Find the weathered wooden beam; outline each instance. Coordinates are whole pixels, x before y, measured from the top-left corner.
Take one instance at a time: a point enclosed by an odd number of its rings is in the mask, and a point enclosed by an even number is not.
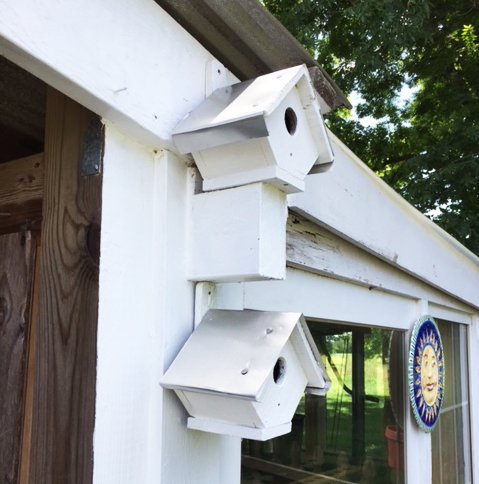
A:
[[[32,283],[35,246],[29,233],[15,233],[0,236],[0,482],[11,483],[17,482],[19,467],[23,416],[22,418],[27,349],[28,345],[30,296]]]
[[[311,175],[306,182],[305,193],[289,195],[288,203],[291,210],[324,227],[391,266],[399,269],[453,297],[479,309],[479,293],[477,289],[479,277],[479,258],[473,254],[408,203],[373,172],[336,137],[330,131],[329,136],[335,154],[334,169],[317,175]]]
[[[22,444],[20,456],[20,463],[18,484],[28,484],[29,480],[31,445],[33,402],[33,394],[35,378],[35,357],[37,326],[39,306],[39,301],[40,259],[39,255],[41,238],[39,233],[33,233],[35,252],[31,298],[30,321],[28,335],[28,344],[25,374],[25,379],[23,409],[23,417]]]
[[[364,286],[371,290],[378,290],[402,295],[412,298],[423,298],[442,306],[454,308],[465,313],[470,310],[468,306],[420,280],[358,247],[327,229],[308,220],[300,215],[290,212],[287,224],[287,241],[286,245],[287,261],[289,266]]]
[[[85,135],[98,120],[97,116],[57,91],[49,88],[47,96],[45,151],[45,181],[43,210],[39,312],[37,332],[35,385],[33,407],[30,483],[84,483],[92,481],[96,369],[96,342],[98,303],[100,214],[102,176],[80,176],[83,153],[92,154],[89,146],[83,146]]]
[[[32,228],[39,225],[42,214],[43,180],[43,153],[42,153],[1,164],[0,165],[0,234],[10,233]]]
[[[317,63],[308,52],[272,14],[257,0],[245,0],[234,2],[226,2],[219,0],[154,0],[165,10],[223,64],[242,80],[250,79],[274,71],[302,64],[310,68],[310,72],[314,86],[325,102],[330,110],[342,106],[351,107],[350,103],[329,75]]]

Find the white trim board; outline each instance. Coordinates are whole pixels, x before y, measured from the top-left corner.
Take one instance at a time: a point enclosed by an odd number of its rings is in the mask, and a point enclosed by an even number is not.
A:
[[[366,287],[288,267],[285,281],[267,281],[226,284],[218,284],[216,288],[216,296],[215,303],[219,309],[231,304],[237,308],[271,311],[302,312],[306,318],[329,321],[345,322],[349,323],[380,327],[386,327],[406,330],[415,319],[417,304],[417,300],[387,293],[380,291],[370,290]]]
[[[477,403],[479,400],[479,383],[478,379],[479,373],[479,354],[477,350],[479,346],[479,315],[476,314],[473,319],[472,324],[468,329],[468,346],[469,382],[470,417],[471,425],[471,455],[472,477],[472,482],[477,482],[479,475],[479,407]]]
[[[327,228],[341,237],[421,280],[475,307],[479,307],[479,259],[445,232],[410,205],[380,179],[334,135],[330,133],[336,160],[328,172],[306,177],[306,188],[305,193],[290,195],[288,202],[290,209]]]
[[[164,339],[157,315],[163,313],[163,306],[157,295],[162,295],[162,269],[158,246],[161,242],[155,222],[158,213],[155,190],[159,185],[159,164],[152,151],[136,143],[107,125],[105,131],[105,149],[102,194],[103,198],[102,211],[99,306],[97,345],[96,413],[95,417],[93,483],[120,484],[132,482],[150,482],[148,475],[161,469],[161,436],[156,429],[161,429],[161,418],[163,405],[161,388],[153,383],[162,375],[161,346]],[[156,454],[155,459],[150,460],[150,453]]]
[[[351,243],[337,235],[295,213],[289,213],[287,225],[287,262],[289,266],[361,285],[373,290],[378,290],[417,299],[426,299],[445,308],[453,308],[464,313],[459,322],[463,322],[463,317],[468,317],[470,322],[470,315],[474,310],[469,306],[446,294]]]
[[[269,311],[290,311],[303,313],[306,318],[322,321],[333,321],[377,327],[383,327],[404,330],[408,330],[417,318],[419,304],[424,302],[423,314],[430,312],[437,317],[446,317],[451,321],[470,324],[473,314],[455,308],[436,304],[420,299],[373,289],[346,281],[288,267],[286,279],[281,281],[266,281],[217,284],[213,306],[222,309],[249,309]]]
[[[173,360],[193,329],[194,305],[194,285],[186,279],[187,221],[193,178],[184,160],[164,150],[156,155],[152,150],[135,142],[107,123],[105,141],[101,243],[99,319],[98,323],[96,409],[94,437],[94,483],[108,484],[174,482],[191,482],[209,484],[235,482],[240,472],[240,438],[188,431],[186,427],[186,412],[173,392],[163,390],[159,384],[164,370]]]
[[[0,24],[0,53],[42,80],[134,136],[147,145],[162,148],[170,147],[171,131],[182,118],[202,101],[212,88],[231,83],[236,79],[225,68],[214,62],[214,57],[152,0],[85,0],[78,2],[55,0],[4,0],[1,7]],[[212,61],[216,72],[223,70],[217,78],[211,80]]]

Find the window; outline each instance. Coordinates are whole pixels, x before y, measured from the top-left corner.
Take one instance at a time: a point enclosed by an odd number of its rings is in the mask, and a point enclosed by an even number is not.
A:
[[[444,400],[437,426],[432,433],[432,482],[439,484],[459,484],[472,482],[471,471],[469,407],[468,380],[468,366],[467,329],[465,325],[436,320],[440,332],[444,350],[445,372],[445,385]]]
[[[322,323],[311,323],[309,327],[324,360],[332,385],[326,397],[307,395],[302,399],[293,420],[291,433],[266,442],[243,440],[242,483],[254,483],[318,482],[334,482],[334,478],[347,483],[378,483],[390,482],[399,484],[404,482],[404,458],[403,431],[405,390],[404,385],[404,332]]]

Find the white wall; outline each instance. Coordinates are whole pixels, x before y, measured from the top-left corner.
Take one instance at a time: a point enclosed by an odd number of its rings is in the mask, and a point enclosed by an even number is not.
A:
[[[163,391],[159,384],[163,371],[171,362],[193,329],[194,319],[194,285],[186,279],[186,250],[188,238],[189,197],[193,190],[192,175],[184,161],[165,151],[155,154],[153,150],[137,144],[108,124],[106,131],[104,166],[101,246],[96,418],[94,437],[94,482],[99,483],[190,483],[221,484],[239,480],[240,440],[187,430],[185,410],[171,391]]]
[[[161,321],[162,306],[160,297],[163,284],[161,276],[163,269],[159,255],[160,237],[157,220],[159,211],[157,193],[160,183],[160,165],[152,150],[133,142],[126,136],[107,125],[104,162],[101,247],[99,312],[97,350],[98,354],[96,416],[94,435],[94,482],[102,483],[148,482],[148,477],[154,470],[149,468],[150,454],[161,455],[161,431],[162,393],[158,383],[162,369],[162,353],[164,330]],[[185,307],[192,307],[191,297],[185,300]],[[154,467],[159,459],[155,457],[150,463]]]

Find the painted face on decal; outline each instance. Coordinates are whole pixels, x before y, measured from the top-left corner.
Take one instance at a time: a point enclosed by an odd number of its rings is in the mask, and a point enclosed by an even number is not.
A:
[[[424,349],[421,361],[421,386],[424,400],[428,406],[432,406],[437,399],[438,391],[439,372],[437,358],[434,349],[431,345],[427,345]]]

